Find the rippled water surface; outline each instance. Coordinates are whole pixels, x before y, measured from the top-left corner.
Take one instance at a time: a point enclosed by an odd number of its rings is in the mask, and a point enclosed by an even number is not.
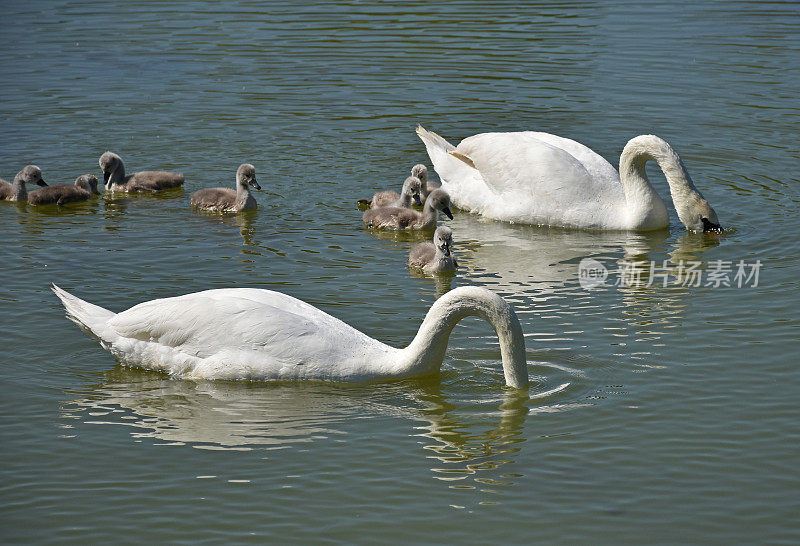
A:
[[[38,164],[49,183],[69,183],[85,171],[100,175],[97,159],[107,149],[121,154],[129,170],[174,169],[186,173],[186,187],[153,197],[110,197],[59,208],[0,203],[0,314],[2,325],[0,536],[4,543],[323,542],[343,543],[714,542],[800,542],[798,285],[800,18],[798,4],[764,2],[593,3],[441,2],[30,2],[5,2],[0,50],[0,176],[9,179],[27,163]],[[516,308],[526,335],[531,396],[504,387],[497,340],[485,322],[468,318],[454,330],[441,375],[396,382],[347,385],[320,383],[191,382],[122,366],[67,320],[48,286],[51,282],[117,312],[145,300],[216,287],[248,286],[274,289],[299,297],[393,346],[409,343],[431,303],[452,287],[477,284],[498,291]],[[671,229],[652,233],[599,233],[502,224],[457,211],[451,225],[461,266],[455,277],[426,278],[404,267],[409,246],[429,236],[364,231],[356,200],[401,183],[416,162],[430,163],[413,129],[419,123],[452,141],[490,130],[541,130],[576,139],[615,163],[626,140],[640,133],[656,133],[672,144],[730,232],[720,237],[686,233],[673,212]],[[257,212],[227,216],[192,212],[187,196],[199,187],[231,184],[241,162],[254,163],[262,188]],[[579,283],[579,263],[589,257],[611,270],[606,283],[589,291]],[[694,263],[705,276],[699,287],[675,283],[679,263]],[[761,265],[758,278],[736,285],[738,262]],[[704,282],[719,263],[730,265],[730,286]],[[650,177],[666,197],[666,183],[654,165]],[[633,266],[642,274],[616,285]]]

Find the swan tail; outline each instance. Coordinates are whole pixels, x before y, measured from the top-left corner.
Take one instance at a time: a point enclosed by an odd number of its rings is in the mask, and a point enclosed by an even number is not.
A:
[[[425,145],[428,154],[436,171],[443,181],[454,183],[459,180],[474,177],[476,169],[472,159],[462,153],[456,151],[456,147],[437,134],[418,126],[416,132]]]
[[[54,283],[51,288],[61,301],[66,311],[66,315],[68,319],[76,323],[86,333],[92,337],[102,340],[107,340],[113,337],[113,333],[107,324],[109,320],[115,316],[113,312],[85,301],[67,292],[56,285]]]
[[[439,169],[438,166],[448,160],[448,154],[456,149],[453,145],[437,134],[431,131],[426,130],[419,124],[416,129],[416,133],[425,145],[429,156],[434,164],[434,168]]]
[[[425,142],[426,146],[433,144],[447,152],[457,149],[444,138],[433,132],[425,129],[419,124],[416,129],[417,135]]]

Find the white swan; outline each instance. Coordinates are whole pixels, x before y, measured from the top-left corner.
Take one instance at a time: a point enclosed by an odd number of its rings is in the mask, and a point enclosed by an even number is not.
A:
[[[458,265],[455,257],[452,253],[452,229],[446,226],[439,226],[434,233],[432,242],[425,242],[414,245],[411,249],[409,254],[408,263],[410,267],[422,269],[425,273],[434,273],[454,270]]]
[[[433,303],[411,345],[401,349],[391,347],[368,336],[311,305],[282,293],[261,289],[246,288],[218,289],[144,302],[118,314],[84,301],[53,285],[52,289],[61,300],[68,316],[123,364],[157,370],[189,379],[319,380],[354,381],[410,377],[438,372],[443,359],[451,330],[464,316],[481,316],[493,326],[498,336],[506,384],[520,389],[528,383],[523,332],[513,309],[499,296],[484,288],[469,286],[456,288]]]
[[[239,166],[236,173],[236,189],[218,187],[214,188],[203,188],[192,193],[190,197],[190,203],[193,208],[223,212],[237,212],[257,209],[257,200],[251,194],[249,188],[251,186],[259,191],[261,188],[256,179],[254,165],[245,163]]]
[[[621,153],[619,173],[604,159],[586,146],[572,140],[542,132],[485,133],[465,138],[456,148],[439,136],[418,126],[417,133],[424,143],[444,188],[457,206],[497,220],[541,225],[608,230],[651,230],[665,228],[669,222],[666,206],[646,177],[645,163],[653,158],[665,174],[679,219],[691,231],[722,231],[716,213],[695,187],[680,158],[665,141],[655,135],[641,135],[630,140]]]

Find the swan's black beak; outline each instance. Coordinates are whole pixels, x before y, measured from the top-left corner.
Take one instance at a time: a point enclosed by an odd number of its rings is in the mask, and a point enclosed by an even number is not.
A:
[[[449,208],[450,207],[444,207],[443,209],[442,207],[442,212],[450,219],[452,220],[454,218]]]
[[[38,185],[42,187],[47,187],[48,185],[43,179],[39,179],[36,183]]]
[[[250,186],[258,190],[260,190],[262,189],[255,178],[253,178],[249,183]]]
[[[717,224],[710,221],[706,218],[704,216],[701,220],[703,224],[703,232],[705,233],[709,232],[714,233],[722,233],[723,229],[720,224]]]
[[[446,243],[441,246],[440,247],[441,250],[445,257],[451,256],[450,255],[450,251],[449,244]]]
[[[110,177],[110,173],[104,171],[103,176],[103,183],[106,187],[108,184],[108,182]]]
[[[422,202],[419,194],[418,193],[414,193],[412,197],[415,205],[420,206],[422,205]]]

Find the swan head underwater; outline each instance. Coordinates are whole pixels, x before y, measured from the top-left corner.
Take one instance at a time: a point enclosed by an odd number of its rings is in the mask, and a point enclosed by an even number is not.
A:
[[[666,178],[673,203],[679,219],[689,231],[719,233],[723,232],[717,214],[695,185],[681,158],[666,141],[655,135],[640,135],[629,140],[621,153],[619,174],[623,185],[627,189],[626,196],[629,202],[642,195],[643,188],[653,191],[645,169],[645,163],[653,158],[661,168]]]
[[[714,210],[705,198],[698,192],[688,195],[680,200],[673,198],[674,205],[680,221],[685,225],[688,230],[697,232],[720,233],[724,231]]]

